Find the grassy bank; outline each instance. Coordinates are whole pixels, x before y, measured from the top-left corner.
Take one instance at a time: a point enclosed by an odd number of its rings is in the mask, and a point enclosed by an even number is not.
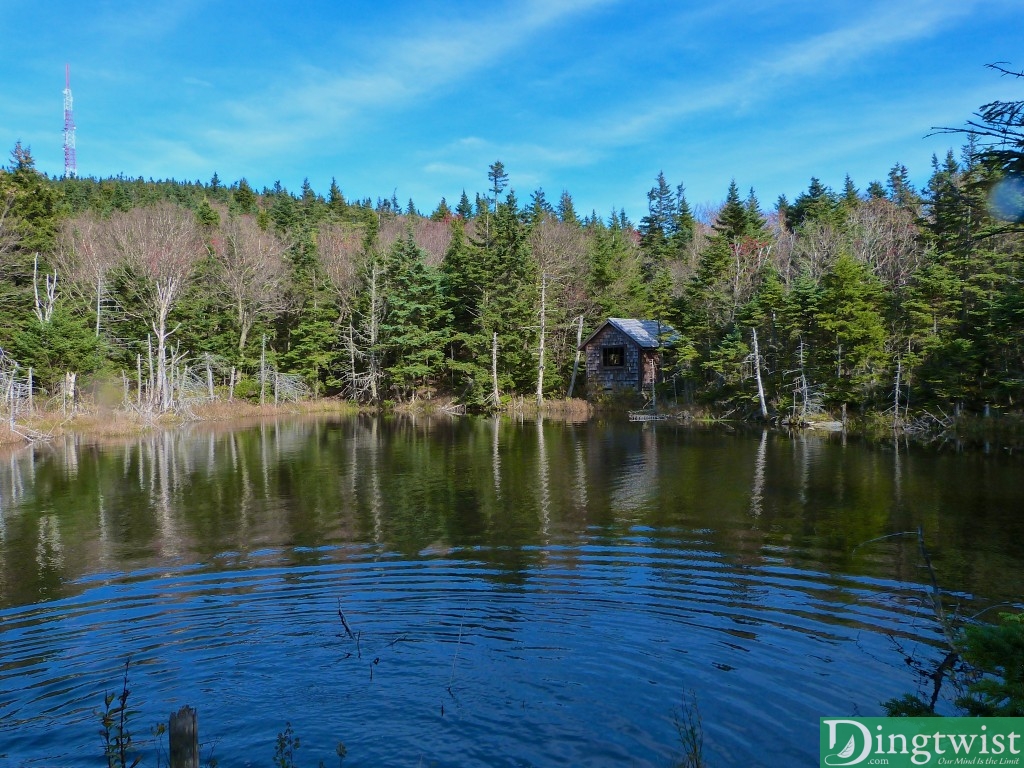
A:
[[[11,446],[57,438],[72,434],[98,441],[128,437],[145,433],[155,429],[172,428],[194,421],[217,422],[256,420],[286,415],[332,414],[343,415],[358,413],[360,407],[346,400],[322,399],[301,402],[263,405],[244,400],[226,401],[211,401],[193,406],[188,413],[170,413],[159,415],[135,410],[105,408],[92,405],[81,406],[73,416],[57,411],[37,410],[30,414],[19,417],[13,425],[6,418],[0,425],[0,446]]]

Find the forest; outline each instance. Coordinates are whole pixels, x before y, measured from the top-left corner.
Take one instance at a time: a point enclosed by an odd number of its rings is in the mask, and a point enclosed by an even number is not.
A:
[[[514,397],[566,397],[580,339],[610,316],[656,319],[677,330],[665,343],[660,390],[675,403],[754,418],[816,413],[888,414],[896,424],[922,412],[995,413],[1019,410],[1024,392],[1024,134],[1021,101],[984,104],[964,129],[949,129],[964,146],[932,160],[930,179],[918,190],[902,164],[860,189],[848,175],[837,190],[812,177],[805,192],[767,207],[733,180],[720,207],[691,207],[682,184],[658,174],[649,192],[646,216],[634,223],[621,211],[580,213],[567,190],[551,201],[541,188],[520,200],[500,160],[486,170],[486,188],[452,203],[442,198],[429,214],[396,199],[348,200],[335,180],[325,196],[305,182],[297,193],[276,184],[257,193],[244,178],[224,184],[215,173],[208,183],[115,178],[51,178],[37,170],[29,148],[17,143],[0,177],[0,367],[8,401],[27,388],[40,401],[108,390],[112,398],[164,412],[190,397],[267,398],[272,374],[274,396],[337,396],[381,407],[442,396],[470,408],[496,407]]]

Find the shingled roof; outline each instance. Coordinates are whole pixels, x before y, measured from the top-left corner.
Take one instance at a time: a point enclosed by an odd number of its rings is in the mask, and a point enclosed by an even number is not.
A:
[[[668,344],[678,335],[675,329],[664,323],[654,320],[644,320],[629,318],[609,318],[580,345],[581,350],[609,324],[628,336],[642,348],[647,349],[656,349],[660,347],[659,336]]]

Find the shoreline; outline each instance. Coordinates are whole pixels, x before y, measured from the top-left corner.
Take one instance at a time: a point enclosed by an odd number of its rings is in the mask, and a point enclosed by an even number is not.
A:
[[[186,415],[172,412],[159,415],[129,409],[102,407],[88,404],[71,416],[58,411],[40,410],[11,424],[7,418],[0,422],[0,448],[8,449],[37,444],[72,435],[91,443],[135,437],[155,431],[172,430],[198,424],[258,422],[270,418],[324,415],[349,416],[365,413],[378,415],[451,416],[465,415],[466,411],[448,399],[420,400],[385,409],[372,409],[347,400],[324,399],[263,405],[245,400],[204,402],[193,406]],[[986,416],[961,415],[931,432],[918,433],[907,429],[897,430],[870,415],[850,420],[846,428],[834,421],[811,422],[795,428],[772,423],[719,417],[706,410],[665,410],[665,421],[678,425],[759,428],[820,435],[839,433],[877,443],[899,440],[939,449],[951,445],[955,451],[969,450],[990,453],[994,446],[999,453],[1011,454],[1024,450],[1024,414],[1015,413]],[[492,415],[534,419],[538,416],[575,422],[621,417],[626,420],[628,411],[617,408],[601,408],[582,400],[545,400],[540,410],[533,399],[513,398]]]

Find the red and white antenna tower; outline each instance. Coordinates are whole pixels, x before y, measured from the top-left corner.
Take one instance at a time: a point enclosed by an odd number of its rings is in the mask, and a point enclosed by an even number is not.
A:
[[[69,178],[77,176],[75,137],[75,126],[73,116],[73,107],[72,92],[70,86],[70,68],[69,63],[66,67],[66,86],[63,92],[64,100],[64,149],[65,177]]]

